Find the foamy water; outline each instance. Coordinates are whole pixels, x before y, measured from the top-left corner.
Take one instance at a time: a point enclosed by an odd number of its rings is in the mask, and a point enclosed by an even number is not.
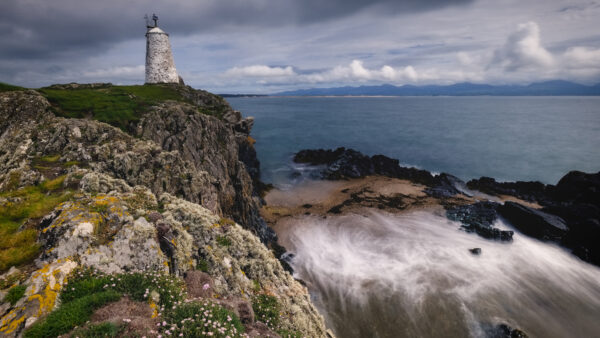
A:
[[[375,211],[367,217],[360,215],[348,215],[326,218],[311,216],[279,222],[278,231],[281,241],[295,256],[292,262],[296,277],[306,282],[317,306],[338,337],[485,337],[481,324],[486,323],[505,323],[521,329],[533,337],[600,337],[600,269],[581,261],[561,248],[532,239],[517,232],[510,244],[486,240],[459,230],[459,224],[440,216],[425,212],[402,215],[392,215]],[[475,247],[483,249],[478,257],[467,250]]]

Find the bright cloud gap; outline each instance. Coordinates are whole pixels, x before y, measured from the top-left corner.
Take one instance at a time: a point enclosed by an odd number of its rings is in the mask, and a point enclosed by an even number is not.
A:
[[[552,53],[543,46],[539,25],[531,21],[518,25],[514,31],[508,35],[503,45],[485,51],[456,53],[455,67],[442,68],[408,65],[401,67],[386,65],[379,67],[367,67],[363,60],[355,59],[344,65],[339,65],[320,71],[302,71],[292,66],[273,66],[263,65],[237,66],[225,71],[221,76],[222,80],[237,83],[247,82],[262,85],[301,85],[387,83],[400,85],[405,84],[450,84],[464,82],[507,84],[517,84],[556,79],[561,79],[590,84],[597,82],[600,77],[600,50],[581,46],[570,47],[564,52]]]

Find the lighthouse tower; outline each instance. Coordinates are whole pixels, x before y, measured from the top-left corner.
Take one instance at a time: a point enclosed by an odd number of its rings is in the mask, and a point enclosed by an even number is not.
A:
[[[170,46],[168,34],[159,28],[157,24],[158,18],[155,14],[152,18],[154,22],[153,26],[147,24],[147,31],[146,35],[147,41],[146,50],[145,83],[149,84],[160,83],[179,83],[179,77],[176,70]]]

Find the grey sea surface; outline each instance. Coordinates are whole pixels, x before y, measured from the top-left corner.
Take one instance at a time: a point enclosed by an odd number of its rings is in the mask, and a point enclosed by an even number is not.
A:
[[[399,159],[401,163],[435,172],[447,172],[466,180],[483,176],[490,176],[502,181],[533,180],[554,184],[570,170],[594,172],[600,171],[600,97],[509,97],[475,96],[471,97],[273,97],[227,98],[231,105],[246,116],[254,116],[256,121],[251,135],[257,140],[256,147],[262,169],[262,176],[265,181],[284,184],[289,178],[292,154],[304,148],[333,148],[341,146],[353,148],[369,155],[380,154]]]

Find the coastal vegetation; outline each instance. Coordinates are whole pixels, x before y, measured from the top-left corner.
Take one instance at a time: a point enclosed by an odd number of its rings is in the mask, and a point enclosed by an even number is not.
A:
[[[46,180],[39,184],[16,189],[17,175],[13,175],[11,182],[8,186],[10,190],[0,193],[0,273],[12,267],[28,263],[36,257],[39,251],[39,246],[37,242],[38,231],[35,226],[38,220],[54,209],[58,205],[72,197],[72,191],[63,189],[65,176],[60,176],[51,180]]]
[[[70,88],[66,87],[47,87],[39,89],[52,105],[57,115],[70,118],[91,118],[124,129],[132,122],[138,121],[145,112],[153,105],[166,100],[172,100],[182,102],[189,102],[174,88],[169,86],[153,85],[114,86],[108,84],[95,87]]]
[[[27,89],[19,86],[11,85],[6,83],[0,82],[0,92],[15,91],[20,91],[25,90]]]

